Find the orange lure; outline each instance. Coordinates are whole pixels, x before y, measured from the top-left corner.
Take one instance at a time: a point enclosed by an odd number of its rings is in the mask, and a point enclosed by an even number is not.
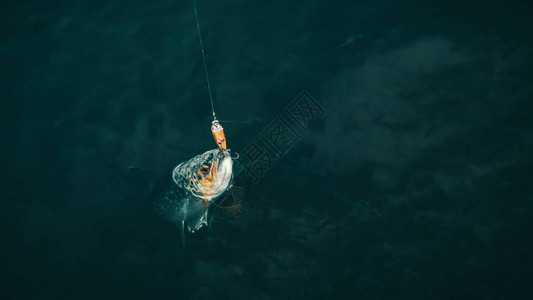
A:
[[[218,120],[215,119],[212,123],[211,130],[216,143],[221,150],[225,150],[227,149],[225,136],[223,128],[218,121]]]

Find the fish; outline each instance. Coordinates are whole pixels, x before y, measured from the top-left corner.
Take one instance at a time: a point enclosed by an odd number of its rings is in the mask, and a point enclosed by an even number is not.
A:
[[[177,225],[179,233],[180,244],[184,248],[187,234],[196,232],[203,228],[207,228],[209,224],[209,209],[216,199],[230,189],[233,183],[233,160],[230,149],[217,148],[205,152],[179,164],[173,169],[171,178],[155,179],[154,176],[141,169],[134,167],[129,168],[130,172],[142,182],[147,192],[153,200],[155,212],[165,220]]]

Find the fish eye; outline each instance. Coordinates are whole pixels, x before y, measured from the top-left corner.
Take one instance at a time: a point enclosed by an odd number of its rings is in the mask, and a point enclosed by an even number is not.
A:
[[[210,168],[209,167],[208,165],[204,164],[200,166],[200,171],[205,174],[207,174],[208,173]]]

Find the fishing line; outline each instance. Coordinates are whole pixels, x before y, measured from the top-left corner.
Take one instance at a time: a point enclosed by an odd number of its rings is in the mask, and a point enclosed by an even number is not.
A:
[[[216,142],[219,148],[219,156],[224,156],[224,152],[222,150],[227,150],[226,140],[223,128],[220,124],[216,117],[213,100],[210,82],[208,72],[204,46],[203,43],[197,10],[196,1],[192,0],[193,4],[196,22],[199,39],[201,48],[203,64],[206,78],[209,96],[210,101],[212,110],[213,119],[211,127],[211,131]],[[235,159],[239,158],[237,156]]]
[[[202,54],[203,62],[206,78],[208,89],[209,96],[211,104],[213,119],[216,120],[216,118],[213,101],[210,83],[207,66],[202,38],[199,22],[199,20],[195,0],[192,0],[195,14],[198,33],[201,49]]]

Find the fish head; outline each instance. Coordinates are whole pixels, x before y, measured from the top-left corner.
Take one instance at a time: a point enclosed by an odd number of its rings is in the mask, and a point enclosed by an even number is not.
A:
[[[178,185],[182,186],[191,192],[196,197],[208,200],[216,198],[230,188],[233,177],[232,169],[233,165],[233,161],[231,157],[231,151],[228,149],[222,150],[218,149],[214,149],[197,156],[192,159],[177,166],[173,173],[174,180]]]

